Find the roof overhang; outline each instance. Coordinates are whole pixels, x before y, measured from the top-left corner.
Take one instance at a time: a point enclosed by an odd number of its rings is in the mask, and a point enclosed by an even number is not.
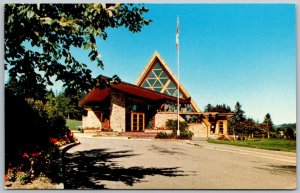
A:
[[[99,103],[103,101],[108,97],[109,97],[112,91],[115,90],[120,92],[125,93],[128,95],[134,96],[152,101],[170,101],[177,102],[177,98],[172,96],[157,92],[141,87],[127,83],[123,82],[120,83],[112,86],[108,88],[103,89],[99,89],[95,88],[93,89],[80,101],[79,106],[83,106],[91,104]],[[180,98],[179,101],[182,104],[188,104],[190,103],[190,99],[191,98],[187,99]]]

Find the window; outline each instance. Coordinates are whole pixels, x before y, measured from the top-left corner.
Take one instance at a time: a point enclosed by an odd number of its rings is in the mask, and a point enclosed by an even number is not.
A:
[[[219,121],[219,133],[222,134],[223,134],[223,121]]]

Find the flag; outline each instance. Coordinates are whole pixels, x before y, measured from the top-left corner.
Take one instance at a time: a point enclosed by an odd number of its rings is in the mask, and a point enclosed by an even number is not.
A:
[[[179,17],[177,17],[177,22],[176,35],[176,49],[179,50]]]

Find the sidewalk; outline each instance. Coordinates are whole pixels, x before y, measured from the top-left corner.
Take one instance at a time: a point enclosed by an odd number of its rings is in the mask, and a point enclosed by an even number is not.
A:
[[[277,151],[271,150],[259,149],[248,147],[239,146],[223,144],[218,144],[210,143],[203,139],[194,139],[190,141],[186,141],[187,144],[199,146],[203,148],[216,150],[218,151],[222,151],[236,153],[249,156],[253,156],[268,159],[287,162],[296,164],[296,153],[292,152]]]

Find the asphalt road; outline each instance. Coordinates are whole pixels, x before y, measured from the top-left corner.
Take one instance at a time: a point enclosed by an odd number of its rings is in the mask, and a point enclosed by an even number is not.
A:
[[[114,139],[92,138],[84,138],[78,137],[81,144],[68,150],[64,159],[64,184],[66,189],[292,189],[296,188],[296,163],[274,159],[269,159],[248,154],[242,154],[237,151],[225,151],[220,148],[211,148],[213,144],[208,147],[191,145],[184,142],[156,140],[134,140]]]

